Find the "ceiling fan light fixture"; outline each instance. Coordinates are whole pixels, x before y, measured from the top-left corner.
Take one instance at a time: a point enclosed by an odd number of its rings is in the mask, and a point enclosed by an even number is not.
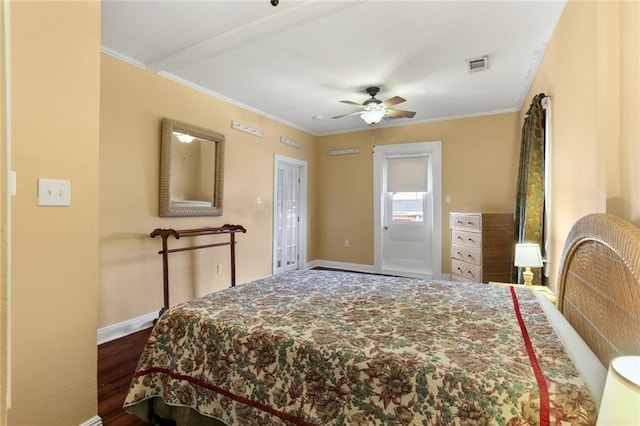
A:
[[[345,100],[339,102],[360,108],[362,110],[331,117],[334,119],[338,119],[355,116],[359,115],[367,124],[374,125],[378,123],[385,117],[394,118],[406,117],[407,118],[413,118],[417,114],[413,111],[406,111],[389,108],[407,100],[399,96],[395,96],[383,102],[374,97],[379,92],[379,87],[368,87],[367,92],[371,97],[361,104],[353,101]]]
[[[378,104],[373,105],[369,105],[365,107],[361,114],[361,118],[368,124],[371,125],[376,124],[380,122],[387,112],[387,109],[382,106]]]

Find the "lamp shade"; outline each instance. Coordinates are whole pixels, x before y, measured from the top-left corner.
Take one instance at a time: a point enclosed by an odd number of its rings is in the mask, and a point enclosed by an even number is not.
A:
[[[640,356],[622,356],[612,360],[609,367],[599,411],[597,425],[602,426],[609,425],[613,426],[632,425],[640,425]]]
[[[514,265],[518,267],[542,267],[543,265],[539,245],[534,243],[519,243],[521,244],[516,244]]]
[[[366,123],[371,125],[379,123],[387,112],[386,108],[377,104],[372,105],[367,105],[361,113],[361,117]]]

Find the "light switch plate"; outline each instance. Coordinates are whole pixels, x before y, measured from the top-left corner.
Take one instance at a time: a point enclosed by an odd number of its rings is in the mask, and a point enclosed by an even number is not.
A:
[[[38,206],[71,206],[70,189],[70,180],[49,179],[41,178],[38,181]]]

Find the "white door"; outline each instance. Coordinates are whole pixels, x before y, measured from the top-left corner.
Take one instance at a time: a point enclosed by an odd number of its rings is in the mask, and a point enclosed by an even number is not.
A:
[[[305,252],[304,247],[306,239],[305,231],[306,177],[306,162],[287,158],[276,155],[274,179],[274,227],[273,270],[274,274],[297,269],[304,266],[305,258]]]
[[[374,149],[374,188],[376,196],[376,207],[374,211],[374,221],[375,267],[377,272],[398,275],[440,278],[441,266],[441,182],[441,155],[440,142],[377,146]]]

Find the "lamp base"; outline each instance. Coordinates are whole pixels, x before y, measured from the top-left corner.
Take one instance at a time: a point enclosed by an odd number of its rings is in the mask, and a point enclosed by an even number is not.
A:
[[[526,285],[532,285],[534,274],[531,270],[531,268],[527,266],[524,272],[522,272],[522,274],[525,286]]]

